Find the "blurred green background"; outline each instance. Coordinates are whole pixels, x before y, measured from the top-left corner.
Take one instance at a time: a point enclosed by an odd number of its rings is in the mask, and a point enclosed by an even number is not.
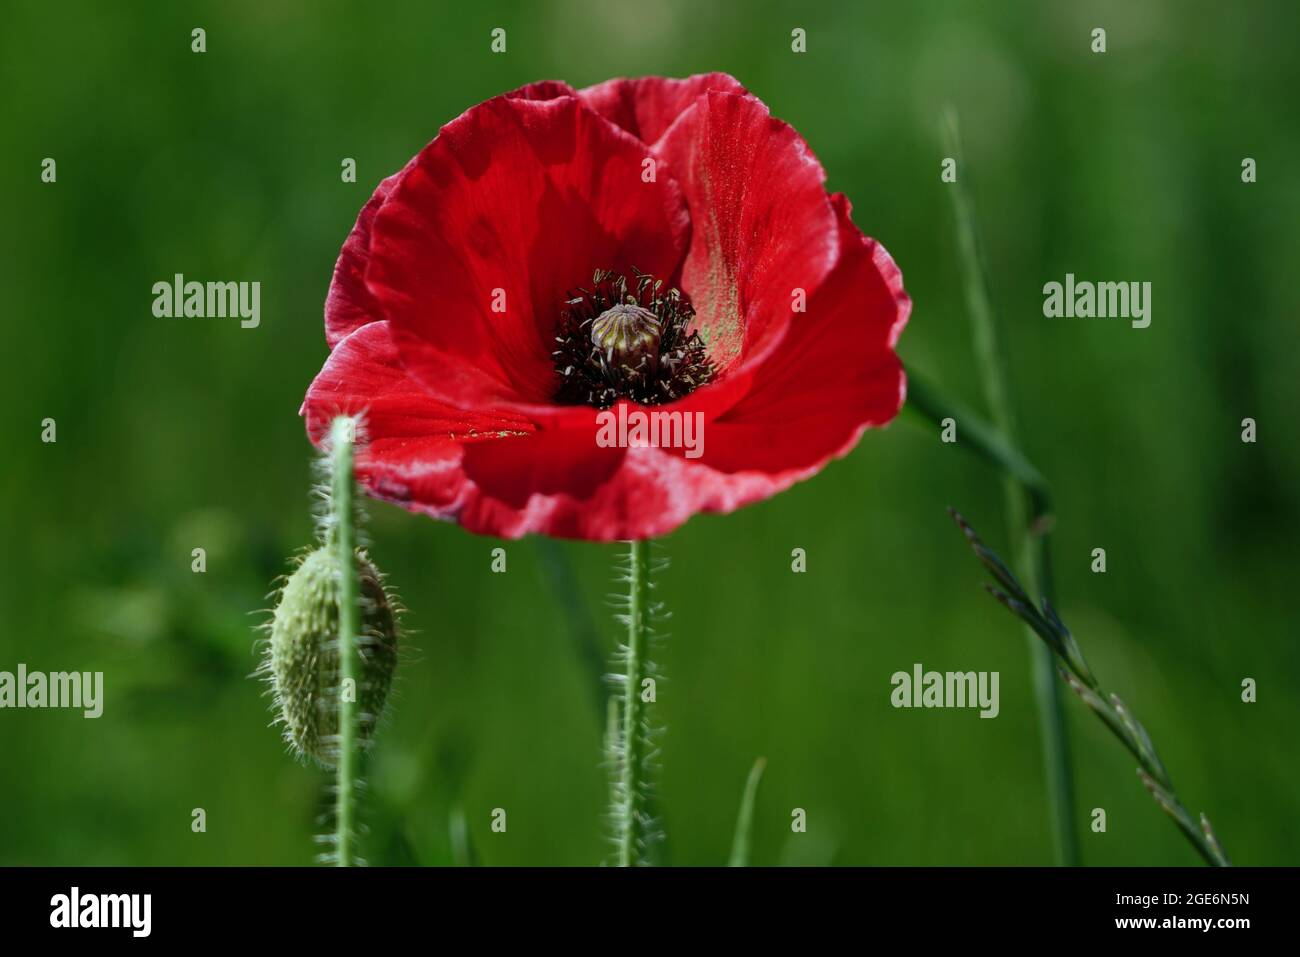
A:
[[[310,450],[296,411],[325,354],[321,308],[338,248],[375,183],[404,164],[447,121],[480,100],[541,77],[585,85],[613,76],[730,71],[805,135],[866,232],[881,239],[901,264],[915,307],[900,353],[948,392],[978,406],[978,389],[938,130],[942,107],[956,105],[1008,352],[1024,447],[1057,488],[1059,606],[1099,675],[1146,723],[1188,807],[1208,812],[1237,863],[1300,863],[1296,555],[1300,476],[1297,258],[1300,251],[1295,3],[1063,2],[834,4],[549,2],[501,5],[292,3],[109,4],[21,1],[7,4],[0,40],[0,244],[4,304],[3,489],[8,549],[0,589],[0,669],[105,671],[106,709],[94,722],[68,711],[0,711],[0,864],[308,864],[326,777],[287,756],[255,680],[252,627],[289,555],[310,540]],[[661,649],[663,860],[692,865],[725,862],[744,778],[756,756],[769,762],[756,807],[755,864],[1047,864],[1050,844],[1025,637],[978,586],[982,575],[943,512],[952,503],[1006,551],[998,477],[906,414],[807,484],[731,516],[699,516],[664,542],[671,637]],[[449,819],[459,807],[484,864],[590,864],[606,855],[599,691],[580,652],[584,632],[610,651],[613,545],[508,543],[508,573],[489,573],[493,541],[377,503],[370,508],[374,553],[410,608],[408,653],[368,779],[366,856],[374,863],[450,863]],[[1193,864],[1198,860],[1139,785],[1132,760],[1074,697],[1067,698],[1083,856],[1088,864]],[[151,285],[174,275],[262,281],[262,325],[153,318]],[[891,709],[889,675],[912,667],[1001,672],[1001,715]],[[1043,318],[1042,285],[1065,276],[1153,283],[1153,325]],[[489,30],[507,28],[508,53],[489,53]],[[1092,27],[1108,29],[1108,53],[1089,52]],[[1087,829],[1091,808],[1108,810],[1108,833]],[[808,834],[790,834],[793,807],[808,810]],[[1107,548],[1109,572],[1089,572],[1092,548]],[[807,574],[790,573],[791,548],[808,550]],[[190,29],[206,28],[208,53],[190,53]],[[1259,421],[1257,444],[1239,441],[1244,416]],[[58,184],[39,182],[45,156],[58,160]],[[357,159],[358,183],[340,182],[341,158]],[[1240,702],[1242,678],[1257,679],[1259,703]],[[508,832],[490,833],[492,808],[508,810]],[[207,574],[190,572],[193,547],[207,548]],[[1258,160],[1258,184],[1240,182],[1245,156]],[[808,53],[790,52],[793,27],[807,29]],[[43,418],[57,419],[57,444],[40,443]],[[207,810],[207,833],[190,832],[194,807]]]

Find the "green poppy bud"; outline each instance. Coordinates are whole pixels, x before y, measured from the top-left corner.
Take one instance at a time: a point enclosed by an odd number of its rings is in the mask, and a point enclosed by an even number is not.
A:
[[[361,549],[356,551],[361,626],[357,638],[358,662],[356,688],[341,688],[338,625],[339,566],[335,548],[320,547],[308,553],[284,585],[271,622],[269,649],[262,669],[269,674],[279,721],[285,725],[285,738],[296,751],[332,768],[338,747],[340,694],[353,694],[357,703],[358,739],[363,748],[369,745],[386,700],[396,665],[398,633],[394,601],[385,589],[380,573]]]

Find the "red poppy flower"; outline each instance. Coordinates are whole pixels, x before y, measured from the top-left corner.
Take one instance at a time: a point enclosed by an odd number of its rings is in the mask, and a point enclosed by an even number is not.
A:
[[[852,225],[848,200],[825,192],[823,170],[801,137],[730,76],[711,74],[682,79],[617,79],[580,91],[558,82],[537,83],[481,103],[451,122],[403,170],[379,184],[342,248],[325,307],[326,340],[332,351],[302,405],[310,438],[319,445],[335,414],[365,412],[369,442],[357,459],[358,477],[370,495],[492,535],[513,538],[529,533],[598,540],[645,538],[669,532],[696,512],[724,512],[767,498],[850,451],[866,428],[887,423],[901,407],[906,383],[894,346],[911,308],[898,269],[884,248]]]

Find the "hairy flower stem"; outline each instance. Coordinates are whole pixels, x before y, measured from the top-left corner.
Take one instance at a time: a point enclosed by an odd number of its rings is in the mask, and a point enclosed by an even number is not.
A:
[[[354,419],[339,416],[333,421],[331,432],[332,518],[330,525],[333,540],[328,544],[337,549],[339,573],[339,599],[338,630],[340,674],[339,702],[339,734],[336,791],[336,865],[346,867],[354,863],[353,837],[357,764],[357,715],[356,711],[358,606],[359,596],[353,518],[354,479],[353,475]]]
[[[944,128],[946,152],[957,161],[957,181],[951,185],[960,251],[964,267],[966,295],[978,365],[995,436],[1008,448],[1015,448],[1015,422],[1008,394],[1006,364],[991,303],[990,285],[976,225],[974,207],[966,187],[968,172],[964,163],[955,113],[949,113]],[[1078,865],[1069,752],[1060,691],[1050,653],[1029,634],[1035,692],[1040,724],[1055,857],[1058,866]],[[1048,541],[1051,519],[1046,483],[1039,477],[1031,483],[1025,475],[1003,470],[1009,540],[1019,544],[1017,565],[1028,584],[1050,599],[1052,593]]]
[[[1106,693],[1088,665],[1077,642],[1045,596],[1037,608],[1029,594],[1002,560],[984,544],[959,513],[950,509],[950,513],[978,558],[998,584],[984,586],[996,599],[1024,621],[1055,660],[1057,669],[1071,688],[1120,740],[1139,763],[1138,775],[1159,806],[1167,813],[1206,861],[1213,866],[1230,866],[1230,861],[1220,845],[1207,817],[1203,814],[1196,821],[1182,804],[1148,733],[1117,695]]]
[[[650,572],[649,543],[643,540],[630,542],[627,581],[629,587],[626,614],[627,633],[624,654],[624,667],[622,715],[622,745],[620,749],[616,801],[617,831],[617,861],[619,866],[634,866],[644,861],[649,816],[646,810],[647,791],[646,766],[649,747],[642,684],[648,670],[649,620],[649,580]]]

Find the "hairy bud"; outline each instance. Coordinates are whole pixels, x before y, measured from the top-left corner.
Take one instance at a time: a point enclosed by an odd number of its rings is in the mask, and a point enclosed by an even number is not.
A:
[[[359,740],[363,748],[369,744],[388,695],[397,661],[398,630],[393,600],[385,589],[380,573],[361,549],[356,552],[360,605],[356,689],[340,688],[339,633],[339,565],[334,548],[320,547],[307,554],[285,584],[270,624],[270,645],[262,670],[269,675],[279,720],[285,725],[285,738],[298,752],[333,767],[338,746],[340,694],[356,694]]]

